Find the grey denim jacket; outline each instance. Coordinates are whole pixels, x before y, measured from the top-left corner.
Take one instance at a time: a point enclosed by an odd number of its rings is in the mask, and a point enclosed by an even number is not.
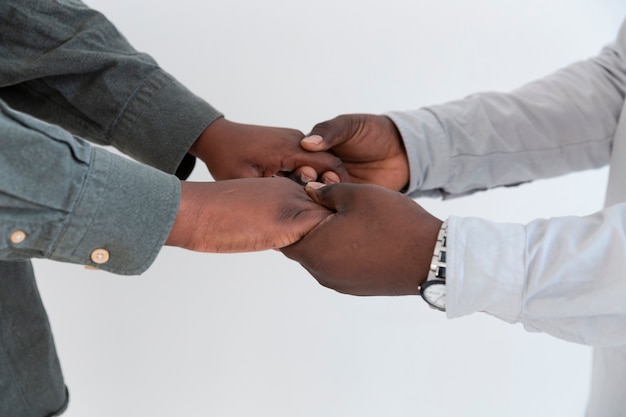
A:
[[[136,51],[104,16],[76,0],[3,0],[0,4],[0,260],[17,260],[38,257],[94,266],[117,274],[134,275],[144,272],[155,258],[167,237],[178,207],[180,191],[176,173],[183,178],[190,172],[194,161],[186,152],[201,133],[220,113],[161,69],[150,56]],[[93,252],[103,248],[111,257],[103,264],[93,263]],[[87,141],[116,148],[140,163],[91,145]]]

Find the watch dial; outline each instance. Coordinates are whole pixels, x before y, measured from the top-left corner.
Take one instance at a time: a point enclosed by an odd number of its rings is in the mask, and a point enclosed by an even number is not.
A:
[[[430,304],[435,307],[441,310],[445,310],[446,304],[446,287],[444,281],[440,282],[436,281],[428,285],[423,287],[422,292],[423,298]]]

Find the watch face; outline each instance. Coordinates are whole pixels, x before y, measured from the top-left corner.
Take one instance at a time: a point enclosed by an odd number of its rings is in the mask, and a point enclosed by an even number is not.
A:
[[[424,300],[430,305],[438,310],[445,311],[446,303],[446,286],[444,280],[431,280],[433,281],[428,281],[423,284],[421,290],[421,294]]]

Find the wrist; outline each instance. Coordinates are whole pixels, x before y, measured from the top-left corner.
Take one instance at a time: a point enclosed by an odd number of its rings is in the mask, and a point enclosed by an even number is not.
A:
[[[211,190],[209,187],[205,187],[201,190],[193,190],[201,185],[201,183],[192,183],[184,181],[180,181],[180,200],[176,216],[169,234],[165,242],[166,246],[175,246],[188,249],[192,249],[193,236],[197,226],[196,217],[199,212],[199,208],[195,200],[194,196],[200,192],[205,193]]]
[[[393,149],[393,155],[389,155],[393,162],[393,170],[390,169],[390,173],[393,177],[393,185],[391,188],[397,191],[404,193],[408,190],[410,179],[410,168],[407,153],[402,136],[399,129],[391,118],[385,115],[381,115],[379,116],[380,123],[389,138],[391,150]]]
[[[189,150],[189,154],[202,160],[207,164],[206,156],[211,154],[211,149],[214,143],[221,135],[222,137],[224,133],[232,123],[228,121],[222,116],[220,116],[208,125],[192,145]]]

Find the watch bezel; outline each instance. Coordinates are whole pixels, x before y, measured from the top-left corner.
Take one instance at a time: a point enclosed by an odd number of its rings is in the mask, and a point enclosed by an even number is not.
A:
[[[428,299],[426,293],[426,289],[434,285],[443,285],[444,289],[444,295],[445,293],[446,282],[445,279],[435,278],[437,279],[428,280],[421,285],[420,289],[420,293],[425,302],[431,307],[440,311],[446,311],[446,306],[445,295],[443,301],[443,305],[440,305]]]

